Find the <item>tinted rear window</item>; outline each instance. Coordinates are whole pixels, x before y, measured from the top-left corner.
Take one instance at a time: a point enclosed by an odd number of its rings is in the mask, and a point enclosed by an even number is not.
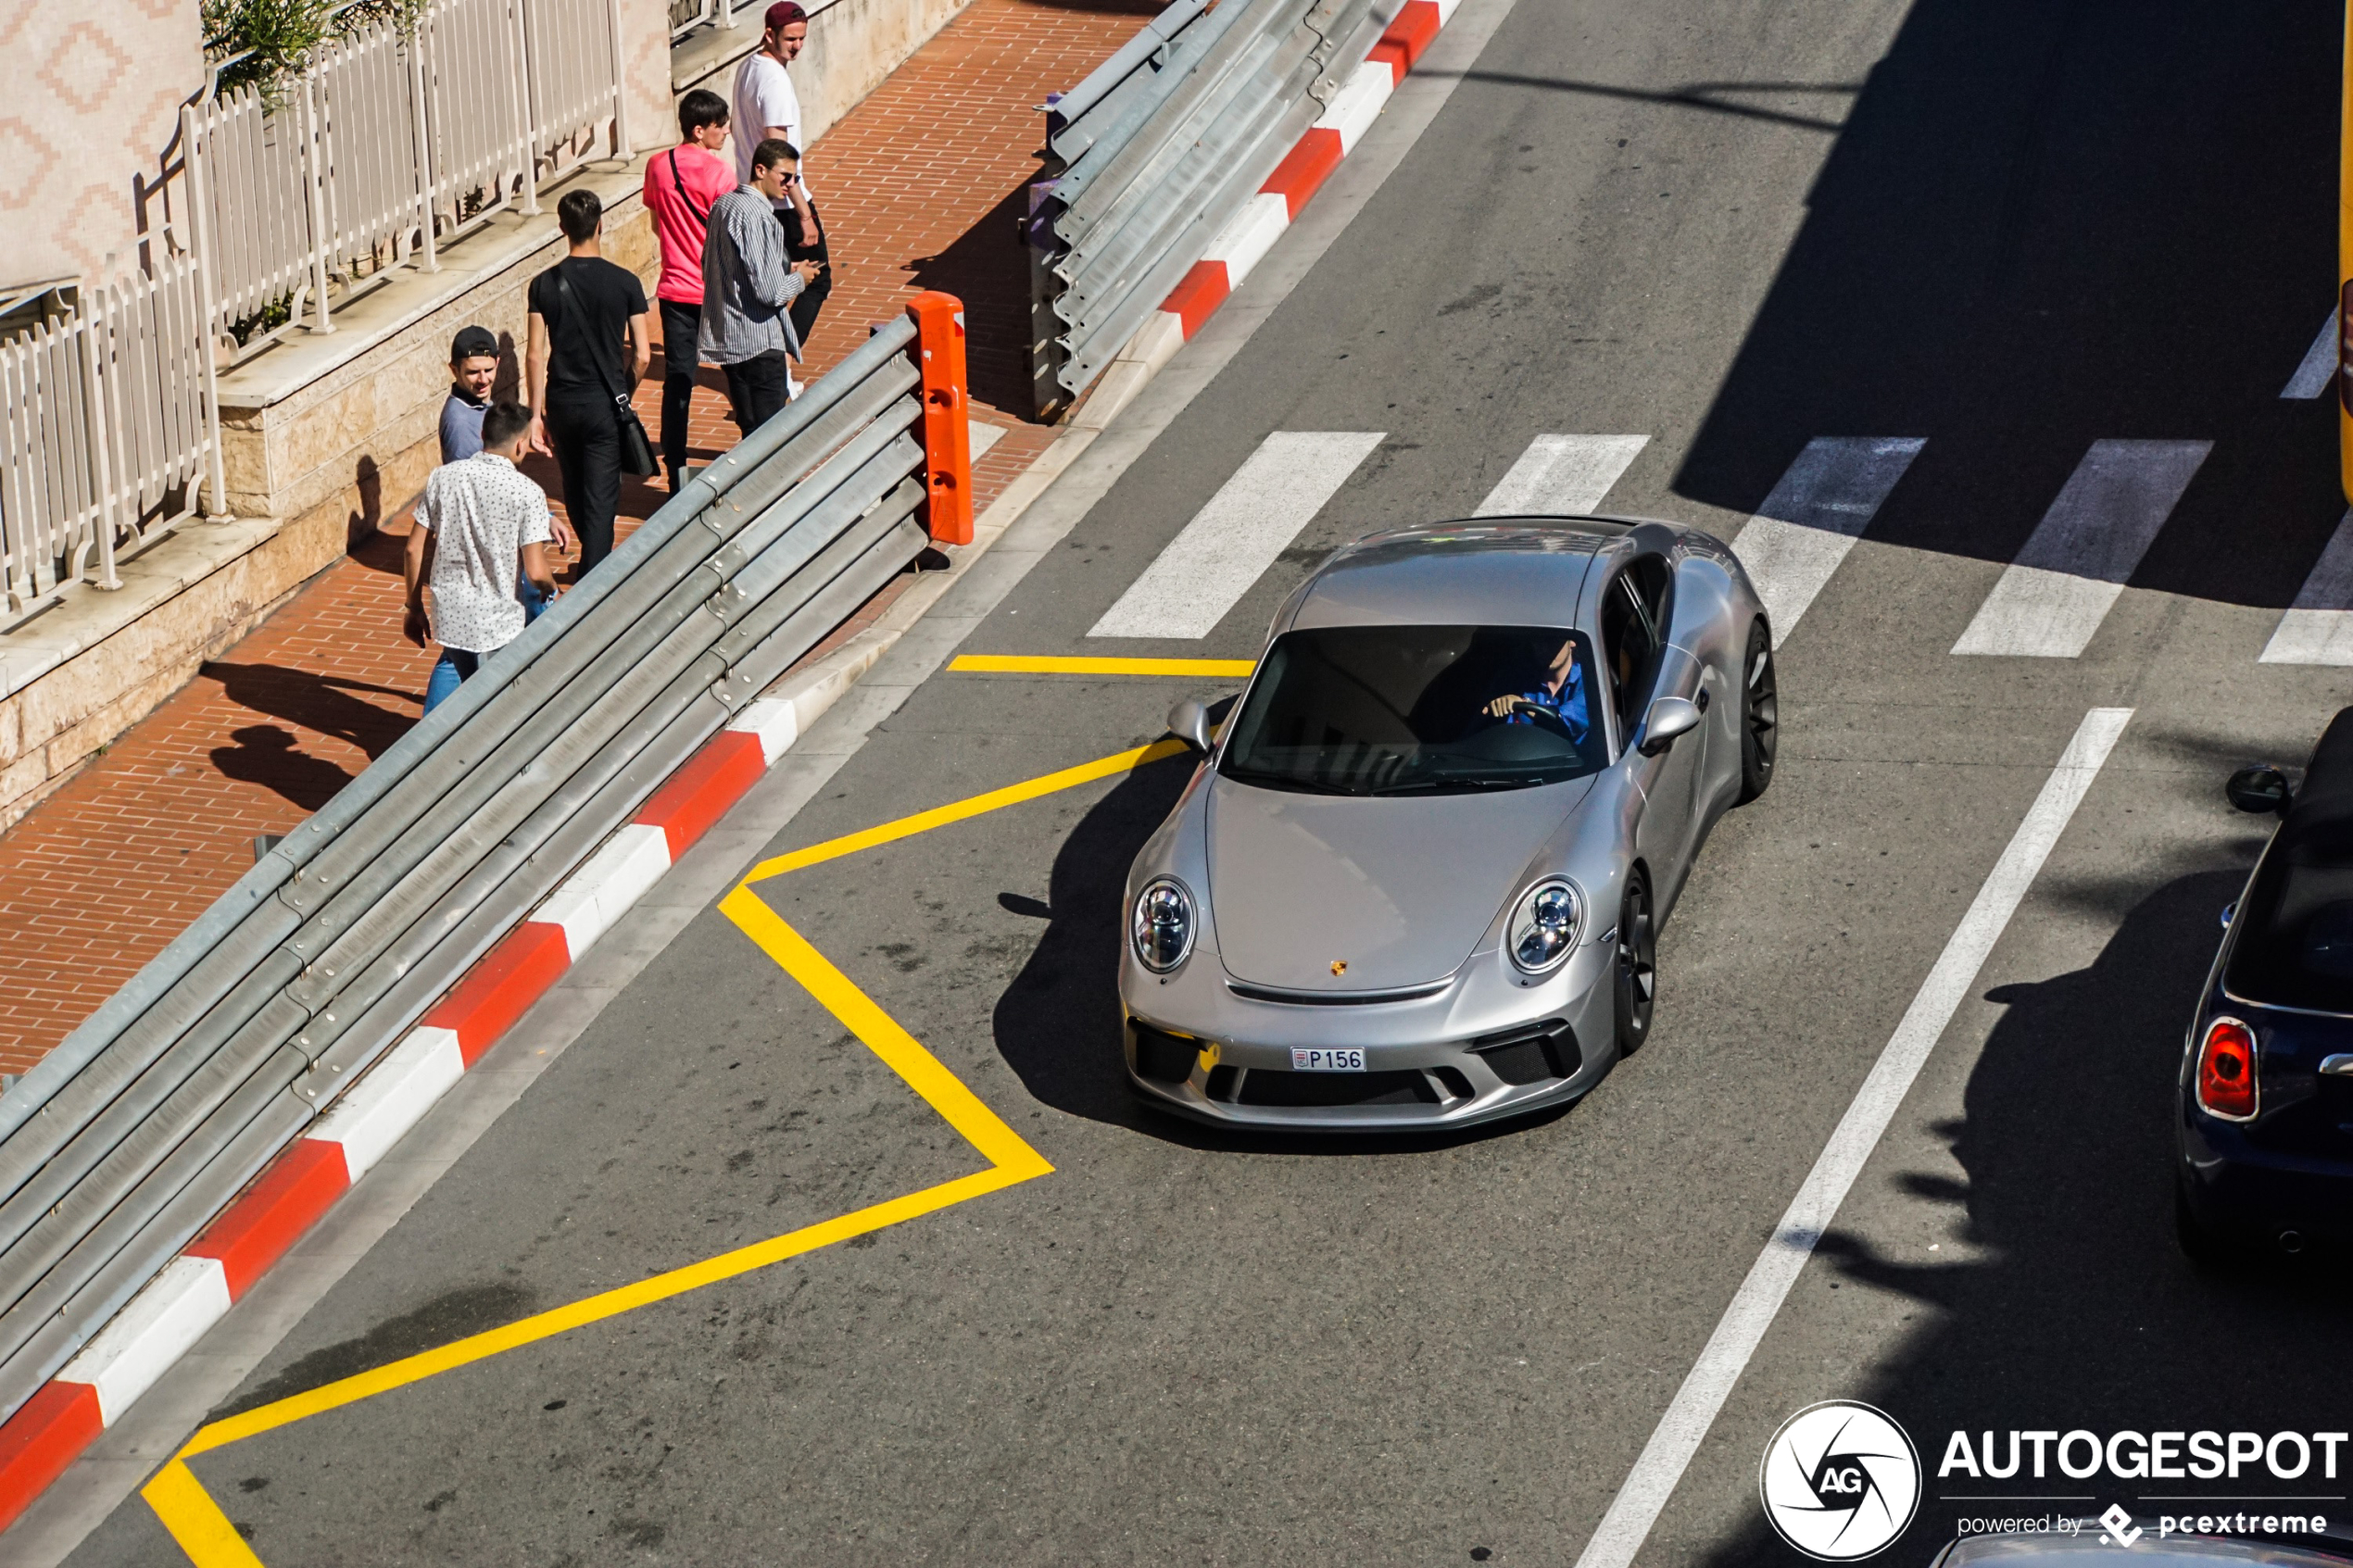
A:
[[[2247,896],[2240,931],[2225,982],[2230,991],[2251,1001],[2334,1012],[2353,1012],[2353,822],[2338,822],[2301,829],[2292,821],[2270,851]]]

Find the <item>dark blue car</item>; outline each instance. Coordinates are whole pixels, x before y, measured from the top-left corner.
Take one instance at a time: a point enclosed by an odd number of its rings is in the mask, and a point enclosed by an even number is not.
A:
[[[2179,1081],[2177,1223],[2184,1251],[2201,1261],[2249,1247],[2290,1253],[2353,1238],[2353,708],[2334,717],[2314,749],[2303,784],[2294,791],[2275,767],[2245,768],[2229,781],[2229,797],[2243,809],[2283,816],[2239,901],[2224,912],[2225,935],[2192,1023]]]

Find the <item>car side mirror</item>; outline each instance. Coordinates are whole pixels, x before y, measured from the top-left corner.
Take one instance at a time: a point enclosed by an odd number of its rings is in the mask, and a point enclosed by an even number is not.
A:
[[[2255,814],[2284,813],[2291,803],[2292,794],[2287,780],[2278,768],[2269,765],[2254,765],[2236,771],[2226,783],[2225,793],[2231,803],[2240,810]]]
[[[1692,700],[1677,696],[1662,696],[1653,703],[1646,717],[1638,748],[1642,756],[1654,757],[1667,751],[1676,738],[1698,727],[1702,717],[1700,710]]]
[[[1168,712],[1166,722],[1169,733],[1195,751],[1206,754],[1211,749],[1212,742],[1210,721],[1206,707],[1199,701],[1188,699],[1177,703]]]

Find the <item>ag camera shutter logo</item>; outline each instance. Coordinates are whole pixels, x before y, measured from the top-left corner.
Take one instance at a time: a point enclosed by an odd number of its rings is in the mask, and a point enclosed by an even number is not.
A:
[[[1919,1500],[1922,1471],[1917,1451],[1904,1429],[1881,1411],[1857,1402],[1831,1399],[1805,1408],[1783,1424],[1768,1445],[1759,1475],[1760,1497],[1768,1523],[1792,1548],[1819,1562],[1848,1562],[1869,1557],[1893,1543],[1910,1524]]]

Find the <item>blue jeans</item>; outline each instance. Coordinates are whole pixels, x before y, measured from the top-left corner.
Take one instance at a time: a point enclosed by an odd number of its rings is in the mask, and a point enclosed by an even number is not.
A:
[[[444,646],[430,676],[422,711],[428,715],[441,703],[456,693],[460,684],[477,671],[481,656],[475,653]]]

